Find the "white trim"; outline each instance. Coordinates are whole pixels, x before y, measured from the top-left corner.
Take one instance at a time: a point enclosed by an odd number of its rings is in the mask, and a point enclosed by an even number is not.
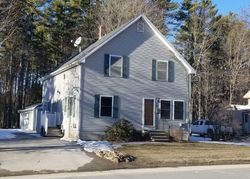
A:
[[[114,96],[108,95],[100,95],[99,100],[99,115],[100,117],[113,118],[113,110],[114,100]],[[112,99],[111,114],[111,116],[102,116],[101,113],[101,98],[103,97],[111,97]]]
[[[111,76],[111,57],[120,57],[121,59],[121,72],[120,76],[122,79],[123,75],[123,59],[124,61],[123,56],[119,55],[115,55],[109,54],[109,77],[117,77],[115,76]]]
[[[165,82],[166,81],[167,83],[168,79],[168,60],[156,60],[156,81],[164,81]],[[159,80],[158,77],[158,62],[165,62],[166,64],[166,80]]]
[[[155,106],[156,104],[155,103],[156,99],[154,98],[143,98],[142,101],[142,128],[149,127],[155,127],[155,115],[156,117],[155,110]],[[144,125],[145,120],[144,119],[145,107],[144,103],[145,105],[145,100],[149,100],[147,99],[155,101],[153,103],[153,125],[152,126],[150,125]]]
[[[173,119],[171,120],[178,121],[185,121],[185,112],[186,114],[185,109],[185,100],[173,100]],[[175,108],[175,102],[183,102],[183,120],[181,119],[175,119],[174,113],[175,111],[174,112]]]
[[[171,112],[171,104],[172,100],[170,99],[160,99],[160,104],[159,105],[160,111],[160,115],[159,115],[161,120],[171,120],[171,115],[172,117]],[[162,119],[161,116],[161,101],[169,101],[170,103],[170,118],[168,119]]]

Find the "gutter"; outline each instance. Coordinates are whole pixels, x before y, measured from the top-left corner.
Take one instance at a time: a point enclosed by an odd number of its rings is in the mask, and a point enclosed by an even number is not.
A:
[[[64,67],[62,67],[58,69],[43,77],[41,79],[42,82],[57,75],[62,73],[79,65],[83,63],[85,63],[85,58],[84,60],[80,60],[81,57],[77,57],[80,59],[75,59],[77,60],[68,65]]]

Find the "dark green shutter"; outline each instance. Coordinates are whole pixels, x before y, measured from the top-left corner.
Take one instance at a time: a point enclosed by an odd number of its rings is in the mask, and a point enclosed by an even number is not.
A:
[[[152,80],[155,81],[156,81],[156,68],[157,62],[154,58],[152,61]]]
[[[123,78],[129,78],[129,57],[125,56],[123,56]]]
[[[175,65],[173,61],[169,61],[168,64],[168,82],[174,82],[175,78]]]
[[[95,99],[94,110],[94,116],[95,118],[99,118],[99,111],[100,99],[100,95],[95,95]]]
[[[119,96],[114,96],[113,109],[113,118],[119,118],[119,104],[120,106],[119,102],[120,104],[119,100]]]
[[[105,54],[104,57],[104,76],[107,76],[108,78],[109,74],[109,54]]]

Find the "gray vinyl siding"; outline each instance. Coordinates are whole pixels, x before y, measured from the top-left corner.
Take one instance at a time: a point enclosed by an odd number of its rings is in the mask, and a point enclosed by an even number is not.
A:
[[[145,29],[144,33],[138,33],[136,30],[136,23],[135,23],[106,44],[86,59],[84,67],[83,92],[83,96],[81,110],[82,110],[81,129],[82,136],[89,132],[102,132],[116,120],[109,118],[95,118],[94,115],[95,94],[106,95],[119,96],[120,100],[120,118],[124,118],[131,121],[137,129],[142,129],[143,105],[142,107],[143,98],[158,98],[176,100],[184,100],[186,112],[185,116],[186,120],[180,122],[186,122],[189,115],[187,111],[188,107],[188,73],[182,64],[178,61],[174,55],[162,42],[145,23]],[[129,78],[127,79],[122,78],[106,77],[104,75],[104,54],[122,55],[129,56],[130,64]],[[152,81],[152,59],[163,60],[170,60],[175,62],[175,82],[170,82]],[[179,121],[165,121],[165,126],[173,123],[174,124],[179,125]],[[156,124],[159,128],[163,128],[163,122],[160,119]]]

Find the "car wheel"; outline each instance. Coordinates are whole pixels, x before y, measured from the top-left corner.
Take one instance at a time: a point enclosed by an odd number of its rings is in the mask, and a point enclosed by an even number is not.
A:
[[[41,128],[40,135],[43,137],[45,137],[45,130],[43,126]]]
[[[214,137],[213,130],[209,129],[208,128],[207,134],[209,138],[213,138]]]

